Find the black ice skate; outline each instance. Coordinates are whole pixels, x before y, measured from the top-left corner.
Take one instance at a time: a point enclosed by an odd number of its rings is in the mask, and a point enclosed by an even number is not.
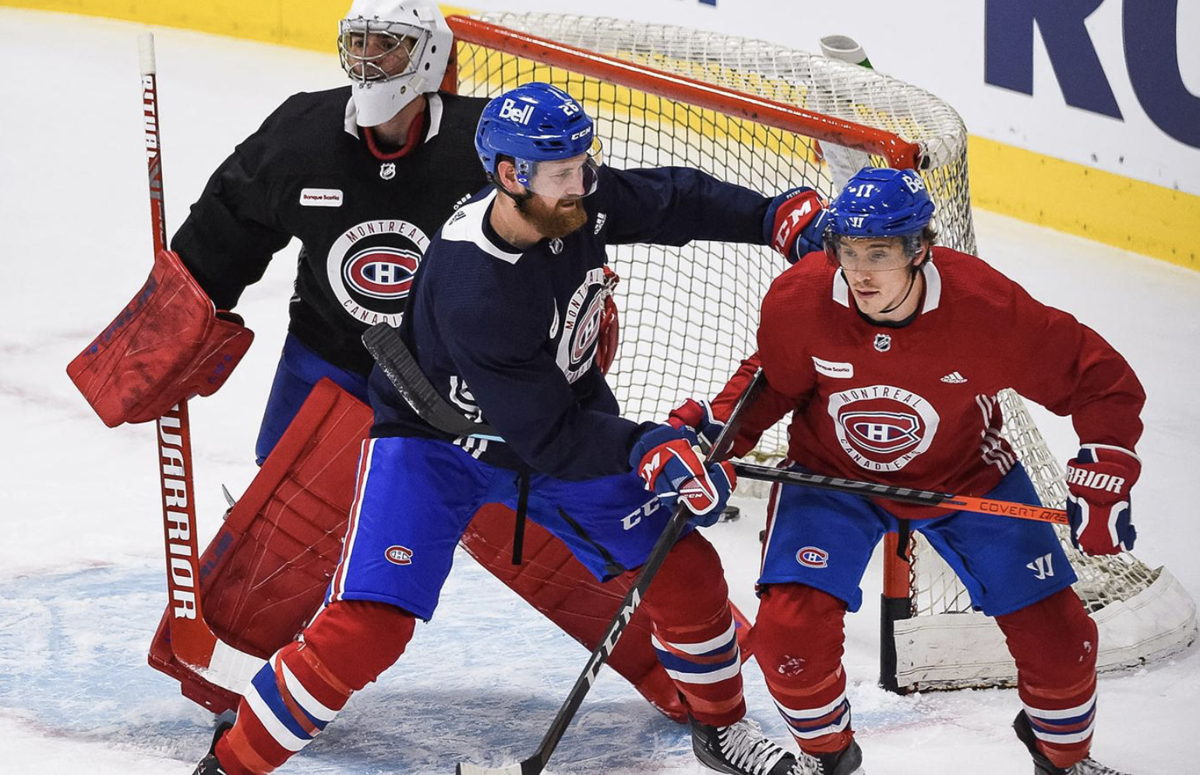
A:
[[[1057,767],[1037,748],[1035,736],[1025,713],[1021,711],[1014,720],[1013,727],[1018,737],[1025,745],[1033,758],[1034,766],[1034,775],[1127,775],[1127,774],[1098,763],[1089,757],[1065,769]]]
[[[209,752],[199,763],[193,773],[193,775],[227,775],[226,771],[221,765],[215,753],[215,747],[220,739],[233,725],[229,722],[222,722],[217,726]]]
[[[852,741],[848,747],[839,752],[824,754],[810,754],[802,752],[788,775],[865,775],[862,765],[862,752],[856,741]]]
[[[757,723],[743,719],[729,726],[717,727],[704,724],[694,719],[690,719],[693,749],[700,762],[711,769],[731,775],[789,775],[795,762],[795,757],[764,736]]]

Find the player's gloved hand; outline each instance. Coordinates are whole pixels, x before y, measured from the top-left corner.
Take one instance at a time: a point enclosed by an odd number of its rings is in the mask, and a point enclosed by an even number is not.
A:
[[[736,477],[730,463],[724,462],[704,467],[695,434],[688,430],[674,428],[669,425],[659,425],[644,433],[635,444],[630,455],[630,464],[646,483],[647,489],[655,492],[666,505],[673,508],[678,500],[692,513],[691,522],[701,526],[710,526],[718,520],[736,484]]]
[[[1132,523],[1129,491],[1139,478],[1141,467],[1140,459],[1130,452],[1116,447],[1097,445],[1084,445],[1076,457],[1067,464],[1068,497],[1066,507],[1075,546],[1088,555],[1112,555],[1133,549],[1137,530]]]
[[[718,421],[713,418],[710,405],[706,400],[697,401],[689,398],[683,404],[671,411],[666,422],[675,429],[689,429],[697,435],[705,449],[711,448],[725,426],[724,422]]]
[[[781,254],[791,263],[795,263],[810,252],[822,250],[824,234],[828,215],[816,191],[807,187],[798,187],[776,196],[769,207],[764,220],[764,235],[772,248]]]

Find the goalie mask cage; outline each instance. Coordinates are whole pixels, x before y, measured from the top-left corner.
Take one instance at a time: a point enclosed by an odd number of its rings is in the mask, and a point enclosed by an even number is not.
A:
[[[806,184],[828,196],[862,165],[918,168],[936,204],[939,242],[962,252],[977,252],[969,202],[965,127],[954,109],[928,92],[868,69],[770,43],[675,27],[612,19],[550,14],[488,14],[448,19],[457,39],[456,75],[459,94],[492,97],[523,82],[544,81],[560,86],[581,101],[595,120],[606,163],[618,168],[675,165],[697,167],[722,179],[768,193]],[[610,262],[621,278],[616,294],[621,313],[621,342],[609,378],[626,415],[639,420],[661,419],[685,396],[714,396],[745,355],[754,351],[759,305],[772,279],[787,266],[765,247],[698,242],[682,247],[610,246]],[[1016,671],[995,622],[971,610],[968,594],[949,568],[915,532],[909,565],[896,558],[894,534],[886,540],[880,684],[897,691],[1012,685]],[[1110,558],[1087,558],[1072,548],[1068,533],[1061,533],[1064,546],[1080,578],[1075,588],[1100,627],[1100,670],[1138,666],[1179,651],[1196,637],[1195,603],[1165,568],[1151,569],[1129,553]],[[1064,476],[1018,396],[1007,390],[1001,394],[1007,436],[1047,506],[1064,506]],[[786,422],[764,435],[754,456],[769,460],[784,456]]]

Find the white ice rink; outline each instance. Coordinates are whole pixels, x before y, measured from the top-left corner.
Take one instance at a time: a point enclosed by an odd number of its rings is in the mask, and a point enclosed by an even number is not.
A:
[[[163,606],[162,539],[151,425],[105,429],[66,378],[64,365],[106,325],[144,281],[151,259],[135,25],[0,8],[0,405],[0,773],[187,774],[208,747],[213,719],[179,694],[176,683],[145,665],[145,651]],[[338,720],[283,773],[449,773],[459,758],[498,766],[531,753],[583,663],[586,654],[467,560],[457,565],[434,623],[419,629],[407,655],[380,682],[356,696]],[[1042,300],[1075,313],[1124,353],[1148,388],[1143,477],[1133,494],[1140,557],[1152,566],[1167,564],[1194,598],[1200,598],[1200,475],[1200,273],[985,213],[976,213],[981,254]],[[177,227],[211,171],[284,97],[296,91],[324,89],[343,82],[336,57],[162,29],[157,34],[168,227]],[[876,688],[878,566],[871,567],[865,610],[848,619],[847,663],[859,737],[871,775],[1005,775],[1031,772],[1029,758],[1008,727],[1019,705],[1015,692],[996,690],[897,697]],[[258,339],[234,379],[216,396],[191,404],[202,538],[212,535],[222,509],[221,482],[238,494],[253,476],[253,442],[284,330],[294,247],[238,305]],[[1101,711],[1094,752],[1099,760],[1136,775],[1190,774],[1200,770],[1200,662],[1195,647],[1167,664],[1101,680]],[[553,773],[706,773],[690,756],[685,729],[656,715],[615,674],[604,673],[550,765]],[[708,531],[722,551],[737,603],[751,613],[762,505],[743,500],[745,517]],[[786,735],[752,662],[746,676],[752,713],[777,740]],[[1058,458],[1069,459],[1077,445],[1068,422],[1037,414]],[[1122,218],[1122,202],[1114,201],[1110,217]]]

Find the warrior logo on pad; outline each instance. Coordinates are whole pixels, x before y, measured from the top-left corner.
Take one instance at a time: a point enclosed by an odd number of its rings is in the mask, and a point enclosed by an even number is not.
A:
[[[860,467],[869,471],[898,471],[930,447],[937,430],[940,417],[926,399],[905,389],[883,384],[844,391],[830,395],[828,408],[841,449]]]

